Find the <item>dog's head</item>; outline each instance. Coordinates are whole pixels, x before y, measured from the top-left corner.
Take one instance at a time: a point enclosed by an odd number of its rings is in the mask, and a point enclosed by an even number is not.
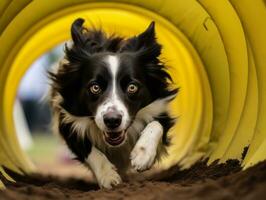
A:
[[[56,73],[51,74],[55,91],[61,95],[63,100],[60,106],[72,115],[77,116],[84,116],[92,119],[103,134],[105,142],[113,146],[121,145],[125,140],[127,130],[135,119],[137,113],[142,109],[156,100],[175,95],[177,91],[169,89],[170,75],[165,71],[165,67],[158,57],[161,53],[161,45],[156,42],[154,22],[153,21],[144,32],[131,38],[126,39],[112,35],[108,37],[103,31],[94,29],[89,30],[83,26],[84,19],[77,19],[72,25],[71,32],[73,44],[70,48],[66,45],[65,49],[67,62],[61,66]]]

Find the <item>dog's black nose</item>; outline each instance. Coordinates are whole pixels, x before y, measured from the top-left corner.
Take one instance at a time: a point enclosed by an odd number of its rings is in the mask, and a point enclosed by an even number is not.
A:
[[[122,121],[122,115],[118,113],[110,112],[106,114],[103,117],[105,125],[110,129],[114,129],[118,127],[119,127]]]

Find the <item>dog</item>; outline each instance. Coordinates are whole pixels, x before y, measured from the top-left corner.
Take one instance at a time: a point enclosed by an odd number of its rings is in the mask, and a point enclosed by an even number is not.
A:
[[[57,70],[49,73],[51,84],[50,102],[52,109],[54,131],[59,133],[65,141],[67,145],[79,161],[91,169],[100,187],[109,189],[121,183],[128,170],[133,169],[138,172],[150,169],[154,163],[167,153],[166,148],[170,143],[170,139],[167,134],[169,130],[175,123],[175,118],[169,115],[168,105],[175,97],[178,92],[178,88],[172,88],[173,81],[164,64],[159,58],[162,47],[157,41],[155,33],[155,22],[151,23],[143,33],[132,37],[126,38],[115,35],[108,35],[101,29],[83,27],[84,19],[78,17],[73,23],[71,27],[72,44],[65,45],[65,56],[60,63]]]

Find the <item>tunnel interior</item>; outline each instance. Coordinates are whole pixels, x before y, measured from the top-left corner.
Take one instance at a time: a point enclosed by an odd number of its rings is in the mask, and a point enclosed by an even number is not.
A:
[[[265,91],[266,65],[265,61],[266,53],[266,15],[265,2],[261,0],[246,0],[242,1],[232,0],[223,0],[215,2],[208,0],[170,1],[150,1],[118,0],[110,2],[89,0],[67,1],[60,0],[53,2],[24,0],[18,3],[14,1],[3,1],[0,5],[0,42],[1,46],[0,57],[0,157],[0,171],[7,180],[14,181],[8,170],[20,175],[38,171],[25,152],[21,149],[16,136],[13,117],[13,107],[19,82],[34,60],[57,45],[69,40],[70,36],[69,28],[74,19],[82,16],[86,21],[86,26],[90,27],[95,25],[101,27],[110,34],[115,33],[124,36],[135,35],[144,30],[151,21],[155,21],[158,41],[163,45],[162,59],[170,66],[169,71],[176,85],[181,88],[180,93],[171,104],[170,108],[173,115],[178,117],[178,122],[170,132],[174,142],[169,149],[169,156],[156,166],[162,170],[168,170],[175,166],[182,170],[192,170],[197,163],[205,161],[206,166],[223,165],[230,160],[237,160],[241,169],[245,170],[266,159],[266,95]]]

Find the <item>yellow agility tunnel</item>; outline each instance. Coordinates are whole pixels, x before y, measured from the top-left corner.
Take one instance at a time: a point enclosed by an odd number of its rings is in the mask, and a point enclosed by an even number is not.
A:
[[[107,1],[85,0],[60,0],[52,1],[38,0],[34,1],[28,0],[1,0],[0,5],[0,170],[9,179],[8,175],[4,172],[3,167],[8,168],[18,173],[30,172],[35,169],[27,155],[21,150],[16,137],[13,118],[13,107],[19,82],[25,72],[33,61],[48,50],[70,38],[69,28],[74,19],[81,17],[86,19],[86,26],[100,26],[109,33],[117,33],[124,36],[139,34],[153,19],[156,23],[156,31],[159,42],[163,45],[162,59],[170,66],[170,72],[175,82],[181,89],[177,98],[172,102],[171,109],[173,114],[178,116],[178,122],[171,132],[173,143],[169,150],[170,156],[165,159],[160,167],[167,168],[174,164],[178,164],[183,168],[188,168],[199,160],[208,158],[209,164],[218,159],[222,163],[229,159],[236,159],[240,160],[244,169],[266,159],[266,3],[262,0],[220,0],[216,1],[208,0],[148,0],[144,1],[134,0],[119,0]],[[242,152],[245,147],[249,147],[245,159],[241,159]]]

